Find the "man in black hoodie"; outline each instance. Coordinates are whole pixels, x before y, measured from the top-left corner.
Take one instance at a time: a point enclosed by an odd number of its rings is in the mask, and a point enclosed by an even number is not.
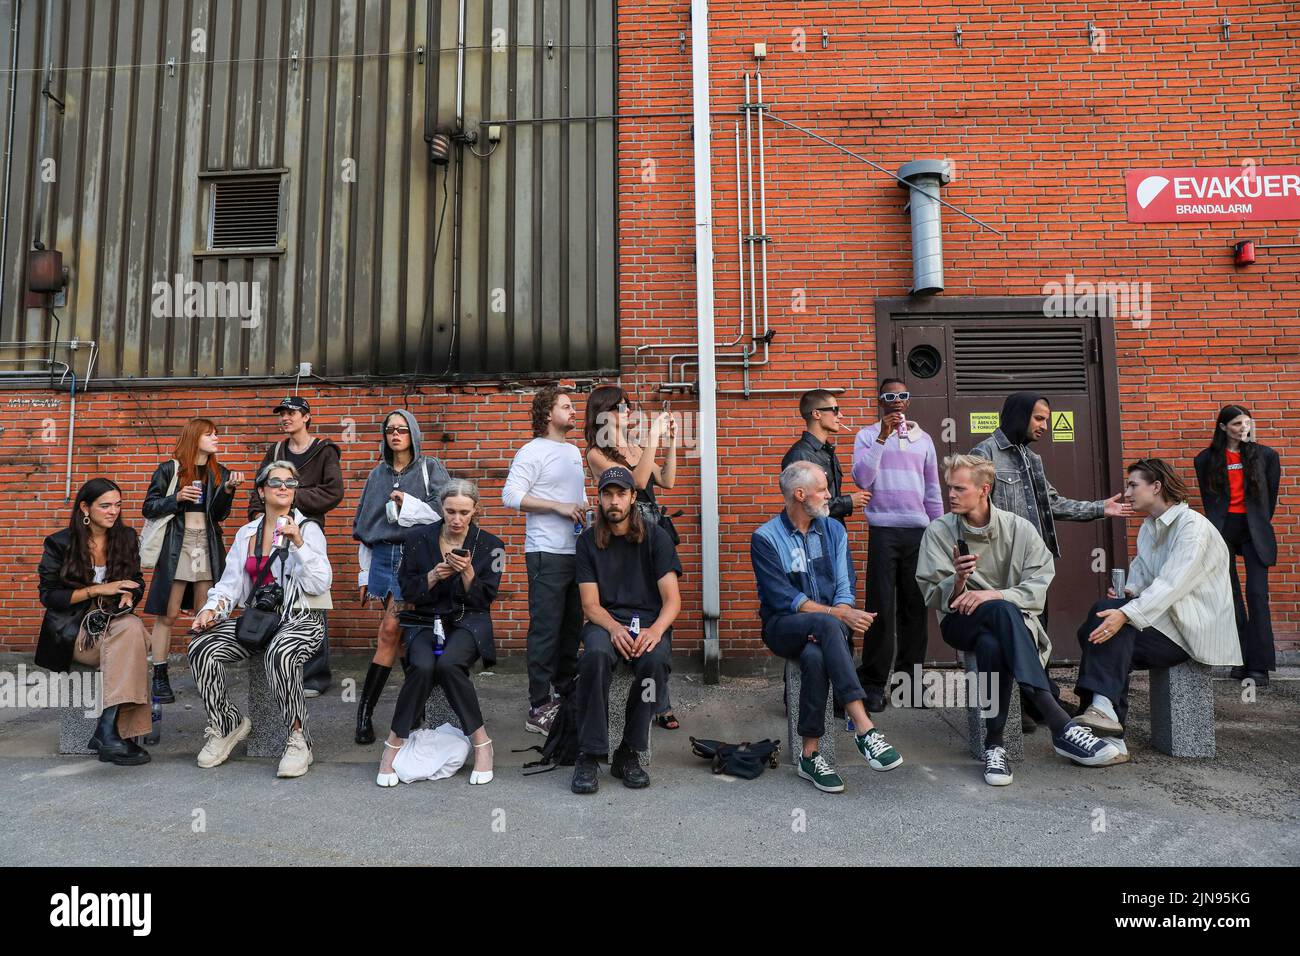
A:
[[[295,507],[308,517],[320,522],[324,531],[326,514],[343,502],[344,484],[340,465],[341,451],[332,440],[313,437],[310,432],[311,419],[309,403],[301,396],[286,396],[272,411],[279,419],[282,440],[269,445],[256,474],[272,461],[283,460],[291,462],[298,469],[300,484],[295,497]],[[304,664],[303,675],[304,694],[309,697],[317,696],[329,687],[331,678],[328,648],[328,625],[319,651]],[[257,492],[252,490],[248,507],[248,520],[255,520],[264,510]]]
[[[1048,399],[1033,391],[1020,391],[1006,397],[1000,416],[1000,426],[991,436],[975,446],[969,453],[993,461],[997,479],[991,498],[994,507],[1023,517],[1035,527],[1054,559],[1061,557],[1054,520],[1091,521],[1106,518],[1127,518],[1136,514],[1119,493],[1108,499],[1086,502],[1061,497],[1047,478],[1041,457],[1028,446],[1045,437],[1050,426],[1051,410]],[[1024,730],[1032,730],[1041,719],[1034,704],[1022,695]],[[1046,629],[1048,618],[1046,608],[1039,618]],[[1055,696],[1058,687],[1049,679]]]

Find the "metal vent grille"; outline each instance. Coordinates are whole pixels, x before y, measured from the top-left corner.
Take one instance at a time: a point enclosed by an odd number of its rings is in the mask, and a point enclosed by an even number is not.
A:
[[[957,394],[1005,393],[1014,390],[1034,390],[1044,392],[1087,391],[1087,343],[1083,327],[1052,327],[987,329],[953,328],[953,373]]]
[[[213,190],[210,249],[276,248],[279,244],[280,225],[279,220],[281,175],[273,174],[240,176],[213,181]]]

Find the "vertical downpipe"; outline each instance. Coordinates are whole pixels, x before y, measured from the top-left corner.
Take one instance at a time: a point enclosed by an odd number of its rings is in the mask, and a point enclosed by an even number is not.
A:
[[[701,511],[702,606],[704,631],[704,682],[717,683],[720,677],[720,577],[717,452],[716,377],[712,233],[711,128],[707,0],[691,0],[695,239],[699,376],[699,430]]]
[[[908,188],[909,194],[914,279],[911,291],[912,295],[929,295],[942,292],[944,285],[943,255],[941,225],[941,205],[937,200],[941,188],[951,181],[948,164],[942,160],[917,160],[903,165],[898,172],[899,179],[906,180],[907,185],[900,184],[900,188]]]
[[[11,191],[10,184],[13,156],[13,145],[16,116],[16,98],[17,70],[22,0],[14,0],[14,13],[11,31],[11,63],[9,93],[9,111],[5,150],[3,186],[4,190],[3,211],[0,215],[0,320],[4,314],[4,296],[7,280],[7,243]]]

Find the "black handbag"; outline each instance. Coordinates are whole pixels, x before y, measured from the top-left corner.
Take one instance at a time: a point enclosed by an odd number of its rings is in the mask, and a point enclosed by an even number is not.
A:
[[[675,547],[680,545],[680,536],[675,527],[671,517],[681,516],[684,512],[680,510],[669,516],[667,507],[647,501],[637,501],[636,506],[640,511],[643,522],[648,525],[658,525],[666,532]]]
[[[236,623],[235,640],[240,646],[253,653],[264,650],[281,625],[284,594],[282,585],[276,581],[271,582],[255,589],[245,603],[244,608]],[[271,565],[278,558],[281,563],[281,575],[283,576],[288,547],[280,547],[272,554]]]

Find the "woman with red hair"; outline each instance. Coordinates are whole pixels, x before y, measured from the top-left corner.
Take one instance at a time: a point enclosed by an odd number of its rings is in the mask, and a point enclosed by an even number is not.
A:
[[[203,606],[212,584],[222,576],[226,550],[220,525],[230,514],[235,492],[245,477],[222,466],[217,459],[219,440],[215,424],[207,418],[193,418],[186,424],[176,445],[173,458],[160,464],[154,471],[143,506],[143,516],[151,522],[166,523],[144,611],[155,616],[151,640],[153,666],[152,695],[164,704],[176,700],[168,679],[167,664],[172,629],[182,610],[192,611]]]

